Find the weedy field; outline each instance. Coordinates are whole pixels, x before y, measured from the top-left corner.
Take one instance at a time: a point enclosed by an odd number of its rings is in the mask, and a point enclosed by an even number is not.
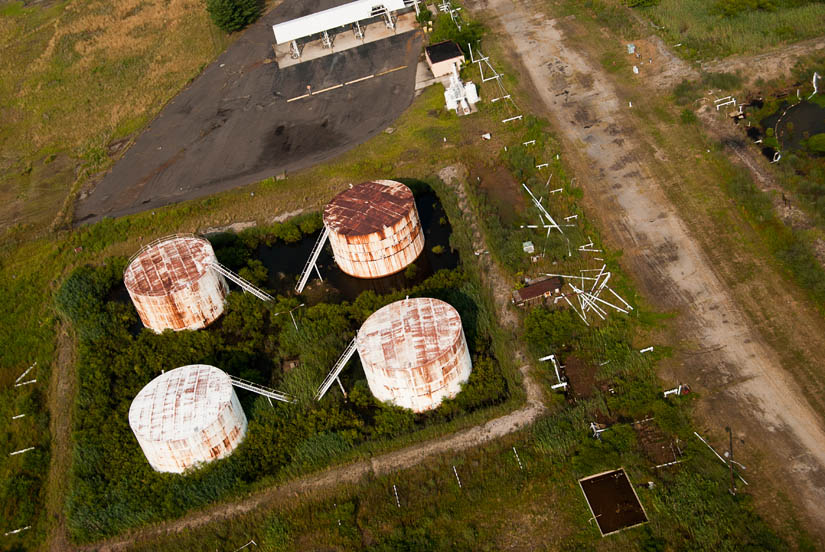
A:
[[[682,44],[673,50],[678,54],[688,58],[701,60],[724,57],[734,54],[756,53],[774,47],[821,35],[825,26],[825,5],[815,0],[717,0],[710,2],[703,0],[637,0],[628,4],[637,5],[639,13],[650,20],[671,45]]]

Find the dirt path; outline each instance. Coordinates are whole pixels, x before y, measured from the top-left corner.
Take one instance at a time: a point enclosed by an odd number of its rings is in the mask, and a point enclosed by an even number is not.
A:
[[[714,266],[667,198],[657,174],[655,140],[643,134],[629,114],[629,102],[621,96],[599,62],[588,58],[582,50],[569,44],[559,22],[540,15],[543,8],[528,1],[490,0],[480,2],[476,7],[489,10],[501,33],[508,35],[524,75],[529,76],[544,113],[550,116],[565,145],[565,152],[609,241],[624,252],[621,263],[636,279],[643,294],[658,307],[678,311],[684,347],[692,351],[689,383],[698,385],[708,396],[705,405],[718,432],[727,423],[737,428],[737,437],[784,469],[783,486],[804,509],[821,534],[825,529],[825,514],[821,507],[825,494],[825,430],[788,371],[784,370],[775,351],[765,345],[715,270]]]
[[[57,333],[57,358],[49,379],[49,393],[50,431],[52,442],[46,501],[47,518],[52,527],[49,539],[44,548],[50,551],[57,552],[69,549],[64,510],[72,452],[71,437],[71,419],[73,400],[76,390],[75,355],[75,343],[71,337],[66,323],[60,323]]]
[[[530,375],[528,363],[519,367],[527,397],[525,406],[515,411],[482,424],[450,435],[377,456],[367,460],[341,466],[262,491],[235,502],[217,505],[170,522],[159,524],[135,531],[123,537],[84,547],[85,550],[109,551],[127,549],[131,543],[151,540],[163,536],[206,525],[217,520],[238,516],[258,508],[276,505],[285,500],[308,496],[346,484],[355,484],[368,475],[380,475],[415,467],[430,457],[450,452],[459,452],[502,437],[528,426],[545,411],[542,387]],[[500,322],[514,330],[518,321],[509,303],[510,281],[497,265],[486,255],[481,257],[483,284],[494,290],[496,306]],[[460,207],[469,220],[474,220],[463,187],[466,169],[459,165],[444,168],[439,175],[456,193]],[[478,226],[474,221],[471,225],[474,250],[487,249]],[[523,361],[527,356],[520,345],[514,352],[516,360]]]
[[[798,58],[814,51],[825,49],[825,37],[818,37],[770,50],[757,55],[746,56],[742,55],[733,56],[720,60],[706,62],[701,65],[702,71],[715,72],[740,73],[747,81],[754,82],[758,79],[768,80],[784,74],[788,74]]]

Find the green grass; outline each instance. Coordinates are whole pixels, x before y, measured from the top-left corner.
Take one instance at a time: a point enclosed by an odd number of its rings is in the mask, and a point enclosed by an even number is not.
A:
[[[639,13],[648,18],[659,27],[666,40],[672,44],[683,43],[675,52],[689,58],[705,59],[740,54],[758,53],[764,49],[821,35],[825,26],[825,5],[820,2],[800,2],[776,1],[774,10],[745,10],[727,17],[719,13],[714,6],[724,3],[705,0],[660,0],[656,6],[638,9]]]

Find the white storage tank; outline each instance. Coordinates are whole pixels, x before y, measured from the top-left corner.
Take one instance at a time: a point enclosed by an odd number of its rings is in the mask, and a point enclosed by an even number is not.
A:
[[[395,302],[376,311],[364,323],[357,335],[357,348],[370,389],[376,398],[418,412],[429,410],[438,406],[444,398],[454,398],[470,376],[472,365],[469,351],[458,312],[448,304],[435,298],[415,298]]]
[[[338,194],[325,208],[323,215],[324,224],[330,231],[329,238],[337,264],[343,272],[358,278],[376,278],[393,274],[403,270],[419,256],[424,246],[424,237],[412,191],[401,183],[389,180],[379,180],[359,184]]]
[[[176,235],[157,240],[144,247],[132,258],[124,273],[124,283],[144,326],[158,333],[167,329],[178,330],[193,330],[205,328],[223,313],[228,287],[224,278],[211,267],[216,258],[210,243],[206,240],[192,235]]]
[[[181,473],[189,468],[230,455],[242,441],[247,429],[247,420],[228,375],[217,368],[207,365],[188,365],[167,372],[155,378],[141,390],[132,402],[129,412],[130,426],[149,463],[156,471],[163,472]]]

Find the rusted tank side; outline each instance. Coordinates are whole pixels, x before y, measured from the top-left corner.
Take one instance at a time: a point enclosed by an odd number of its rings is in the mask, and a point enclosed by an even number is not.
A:
[[[124,274],[124,282],[144,326],[159,333],[167,329],[178,330],[205,328],[223,313],[228,287],[222,275],[210,268],[215,259],[214,251],[208,241],[189,235],[178,235],[156,241],[143,248],[131,261]]]
[[[328,204],[324,212],[324,223],[330,230],[330,241],[337,265],[346,273],[359,278],[376,278],[396,273],[411,265],[424,249],[424,236],[412,192],[404,185],[394,181],[383,180],[363,183],[341,193]]]
[[[443,399],[455,397],[469,377],[473,366],[458,312],[448,304],[433,298],[417,298],[396,302],[382,308],[367,319],[358,334],[357,346],[370,389],[377,399],[420,412],[437,407]]]
[[[247,428],[247,420],[228,376],[216,368],[205,365],[190,365],[167,372],[150,382],[135,398],[130,408],[129,421],[134,434],[149,463],[156,471],[178,473],[207,462],[226,457],[234,451],[244,438]]]

